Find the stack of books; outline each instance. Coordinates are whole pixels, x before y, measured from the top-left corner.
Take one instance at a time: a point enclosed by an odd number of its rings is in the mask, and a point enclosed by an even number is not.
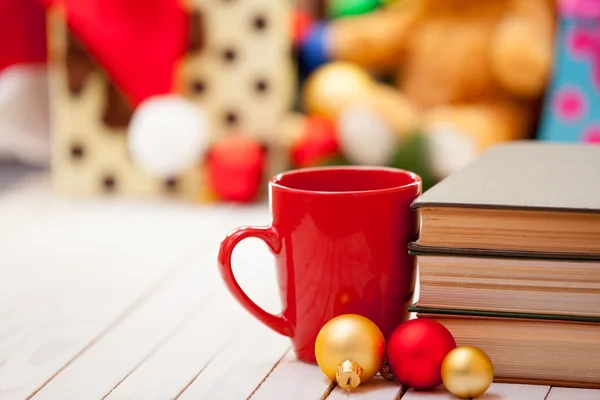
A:
[[[416,255],[419,267],[420,289],[418,300],[409,310],[421,318],[434,319],[446,326],[454,336],[458,345],[474,345],[484,350],[493,361],[497,382],[550,384],[555,386],[600,387],[600,146],[525,141],[509,143],[493,147],[468,166],[445,179],[427,191],[412,204],[420,215],[420,238],[409,246],[410,252]]]

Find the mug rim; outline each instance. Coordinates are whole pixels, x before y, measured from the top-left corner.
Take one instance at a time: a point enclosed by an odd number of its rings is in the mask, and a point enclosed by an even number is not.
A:
[[[308,167],[289,170],[275,175],[269,179],[269,188],[275,189],[290,193],[298,194],[322,196],[365,196],[406,191],[415,187],[422,187],[422,178],[414,172],[407,170],[398,168],[381,166],[373,166],[357,165],[355,166],[330,166]],[[322,171],[354,171],[358,170],[378,172],[391,172],[396,174],[408,176],[412,181],[406,184],[387,188],[363,190],[335,191],[327,191],[300,189],[283,185],[280,181],[285,177],[289,176]]]

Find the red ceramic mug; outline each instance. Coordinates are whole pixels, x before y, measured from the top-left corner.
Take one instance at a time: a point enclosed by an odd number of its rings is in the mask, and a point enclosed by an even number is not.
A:
[[[316,363],[314,348],[316,337],[324,324],[337,315],[352,313],[365,316],[378,325],[387,340],[398,325],[405,321],[408,315],[407,308],[413,297],[415,286],[416,265],[414,257],[408,254],[407,244],[416,239],[418,228],[416,213],[410,209],[410,204],[423,191],[420,176],[407,171],[381,167],[320,167],[290,171],[273,177],[268,184],[272,223],[264,227],[243,227],[233,231],[222,242],[219,255],[220,271],[229,290],[242,305],[255,317],[278,333],[290,337],[298,360]],[[249,298],[235,280],[232,270],[231,257],[235,246],[248,236],[264,240],[275,256],[283,311],[280,315],[274,315],[263,310]]]

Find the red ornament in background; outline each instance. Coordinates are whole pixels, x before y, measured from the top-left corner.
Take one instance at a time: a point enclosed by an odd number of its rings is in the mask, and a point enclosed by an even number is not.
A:
[[[408,321],[400,325],[392,334],[388,342],[387,353],[387,362],[392,373],[399,382],[408,387],[419,390],[428,390],[442,384],[441,366],[446,355],[456,347],[455,339],[445,326],[434,320],[423,318]]]
[[[298,9],[292,12],[292,20],[291,33],[292,43],[297,46],[303,41],[307,34],[314,20],[311,14],[303,10]]]
[[[225,138],[214,146],[209,153],[207,158],[208,184],[221,201],[248,202],[254,199],[260,186],[265,162],[265,152],[261,145],[250,138],[239,135],[233,135]]]
[[[297,167],[303,168],[318,165],[330,158],[339,154],[339,148],[335,126],[333,122],[325,118],[317,116],[312,116],[307,118],[303,129],[300,135],[291,149],[291,156],[293,164]]]

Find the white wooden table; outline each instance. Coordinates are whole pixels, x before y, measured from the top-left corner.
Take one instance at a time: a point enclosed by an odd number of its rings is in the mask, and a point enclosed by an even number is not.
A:
[[[108,200],[78,200],[61,198],[52,194],[46,176],[36,176],[0,194],[0,399],[71,400],[146,400],[179,399],[183,400],[290,399],[346,399],[346,394],[329,383],[317,367],[295,361],[288,339],[273,332],[249,316],[231,297],[220,280],[215,260],[220,240],[230,229],[242,225],[267,223],[269,216],[265,205],[207,207]],[[237,276],[242,285],[257,302],[271,312],[278,311],[279,304],[273,261],[263,243],[250,239],[242,243],[234,255]],[[600,400],[600,391],[494,384],[481,400]],[[403,394],[398,384],[377,379],[349,396],[358,399],[453,399],[446,391]]]

